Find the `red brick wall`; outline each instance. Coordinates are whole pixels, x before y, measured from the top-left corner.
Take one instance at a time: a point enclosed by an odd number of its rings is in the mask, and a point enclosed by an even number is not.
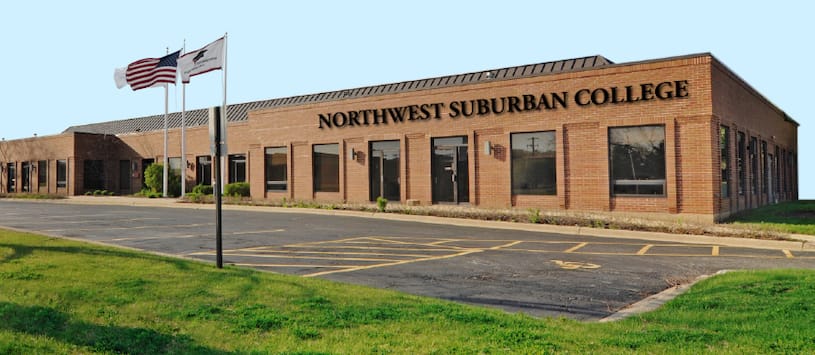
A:
[[[720,123],[731,127],[731,148],[735,147],[735,132],[742,131],[768,142],[769,151],[797,151],[796,126],[785,120],[782,113],[711,56],[699,55],[616,65],[604,68],[508,80],[486,81],[475,84],[252,111],[247,122],[229,124],[228,132],[228,154],[248,154],[247,167],[252,196],[256,198],[364,202],[369,200],[369,143],[381,140],[399,140],[401,145],[401,199],[427,204],[432,202],[431,163],[431,139],[440,137],[463,136],[468,137],[470,204],[486,207],[508,207],[599,211],[677,213],[712,216],[770,202],[769,194],[739,197],[719,199],[720,171],[718,129]],[[609,182],[608,131],[611,126],[661,125],[665,127],[666,195],[657,197],[611,196]],[[556,138],[557,196],[511,195],[510,133],[554,130]],[[444,102],[439,118],[367,126],[319,128],[319,115],[324,114]],[[664,82],[687,81],[687,97],[616,104],[579,106],[573,97],[580,90]],[[567,106],[553,109],[452,118],[450,102],[568,92]],[[76,163],[70,170],[72,182],[80,181],[81,160],[95,156],[92,145],[99,140],[82,137],[74,148],[66,136],[58,136],[42,148],[32,147],[26,139],[0,145],[11,157],[5,161],[37,160],[45,155],[50,160],[61,152],[76,152]],[[312,145],[337,142],[340,150],[340,191],[336,193],[314,193],[312,183]],[[152,158],[159,162],[163,159],[163,131],[119,135],[120,142],[110,142],[110,160]],[[264,147],[289,146],[288,192],[265,192]],[[209,154],[208,132],[206,126],[187,129],[187,161],[194,162],[196,156]],[[180,128],[169,131],[169,157],[180,156]],[[735,152],[731,149],[731,185],[736,185]],[[187,182],[195,183],[194,167],[186,170]],[[793,189],[781,199],[798,198]],[[484,152],[487,140],[493,148],[490,154]],[[351,149],[360,153],[355,160],[350,157]],[[51,151],[26,156],[37,149]]]
[[[712,105],[715,118],[712,129],[716,130],[716,135],[721,124],[730,128],[730,182],[732,186],[730,197],[722,199],[719,184],[721,178],[720,157],[717,137],[713,159],[716,165],[713,172],[716,184],[714,212],[723,217],[743,209],[752,208],[774,202],[770,200],[771,194],[761,191],[765,176],[764,163],[760,156],[758,174],[759,193],[754,195],[752,188],[752,174],[749,153],[745,155],[746,182],[743,195],[737,195],[738,176],[736,160],[737,140],[737,132],[745,133],[747,147],[751,137],[756,137],[759,145],[759,155],[762,141],[767,141],[768,153],[775,155],[776,146],[780,151],[797,152],[797,126],[786,119],[786,115],[718,61],[712,61],[711,72],[713,90]],[[779,201],[798,199],[796,186],[791,186],[786,193],[771,195]]]

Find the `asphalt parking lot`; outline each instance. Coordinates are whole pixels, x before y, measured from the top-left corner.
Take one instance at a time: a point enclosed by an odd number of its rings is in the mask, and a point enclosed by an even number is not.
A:
[[[815,250],[799,248],[793,243],[779,243],[758,247],[749,243],[690,243],[638,234],[636,238],[614,237],[553,233],[545,228],[519,230],[501,223],[447,223],[443,220],[415,217],[395,218],[328,211],[292,210],[261,208],[237,208],[224,211],[224,263],[268,271],[372,286],[539,316],[563,316],[583,320],[602,319],[635,302],[669,288],[724,269],[791,268],[815,268]],[[107,200],[105,205],[89,204],[86,198],[83,204],[52,203],[0,200],[0,225],[55,236],[62,236],[214,262],[214,212],[210,206],[156,204],[149,206],[125,205],[131,200]]]

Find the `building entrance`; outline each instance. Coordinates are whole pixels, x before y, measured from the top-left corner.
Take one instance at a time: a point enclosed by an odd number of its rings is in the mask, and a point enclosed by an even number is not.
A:
[[[370,143],[369,171],[370,191],[370,200],[375,201],[380,196],[390,201],[400,201],[400,141],[379,141]]]
[[[8,162],[6,172],[7,170],[7,190],[5,190],[9,193],[13,193],[16,192],[16,168],[15,163],[9,163]]]
[[[21,164],[22,186],[22,192],[29,193],[31,192],[31,164],[28,162],[24,162]]]
[[[468,153],[467,136],[455,136],[457,137],[435,138],[431,139],[433,148],[431,160],[432,198],[434,203],[462,203],[469,202],[469,186]]]

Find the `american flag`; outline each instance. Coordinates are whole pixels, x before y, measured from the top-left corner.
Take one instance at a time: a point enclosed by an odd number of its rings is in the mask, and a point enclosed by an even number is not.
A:
[[[180,54],[180,50],[160,58],[148,58],[139,60],[129,64],[126,70],[126,81],[134,91],[145,88],[160,86],[166,83],[176,84],[176,78],[177,60]]]

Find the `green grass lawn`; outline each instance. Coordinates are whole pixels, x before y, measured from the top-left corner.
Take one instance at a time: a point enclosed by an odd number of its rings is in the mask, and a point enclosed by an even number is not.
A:
[[[616,353],[755,353],[815,353],[815,272],[806,269],[752,272],[734,272],[708,279],[657,311],[615,323],[585,323],[564,319],[539,319],[389,291],[228,267],[220,270],[206,264],[16,232],[0,231],[0,354],[79,353],[143,353],[216,354],[229,353],[342,354],[391,353],[395,354]]]
[[[730,223],[747,226],[753,228],[782,231],[780,232],[815,235],[815,200],[801,200],[799,201],[785,202],[773,205],[770,205],[746,211],[731,218]]]

